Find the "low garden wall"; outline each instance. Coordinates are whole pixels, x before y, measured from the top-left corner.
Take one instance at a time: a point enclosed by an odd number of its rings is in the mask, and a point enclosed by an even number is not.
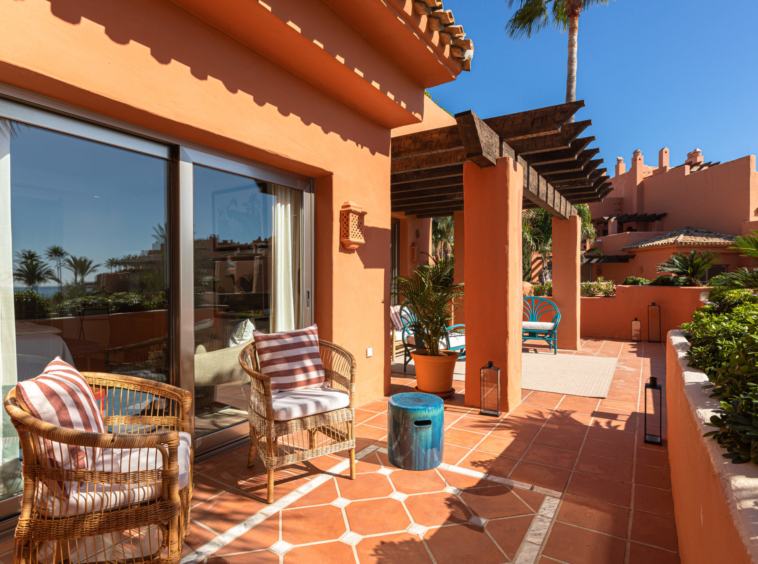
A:
[[[704,372],[690,367],[686,355],[690,345],[679,330],[668,332],[667,346],[666,399],[668,422],[667,438],[677,532],[682,563],[700,563],[727,562],[731,564],[758,562],[758,466],[752,463],[735,465],[721,456],[725,451],[713,439],[702,436],[713,428],[705,426],[718,404],[702,387],[708,380]]]
[[[598,297],[581,297],[581,316],[580,329],[582,339],[590,337],[631,340],[631,321],[636,318],[641,322],[642,341],[648,341],[648,306],[655,303],[661,306],[661,337],[665,336],[669,330],[676,329],[684,322],[691,321],[692,313],[702,305],[701,294],[711,288],[697,287],[633,286],[617,285],[615,297],[606,298]]]

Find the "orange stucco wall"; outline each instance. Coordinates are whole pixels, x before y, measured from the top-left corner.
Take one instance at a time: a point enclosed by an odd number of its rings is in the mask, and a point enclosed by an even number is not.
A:
[[[523,188],[523,169],[509,157],[499,158],[495,167],[480,168],[472,163],[464,163],[465,233],[466,327],[467,348],[465,405],[480,406],[480,368],[491,361],[501,369],[501,407],[503,411],[511,411],[521,402],[521,320],[523,315],[521,273],[521,211]]]
[[[737,529],[725,490],[705,443],[713,439],[702,437],[703,432],[685,395],[685,386],[698,384],[685,384],[681,368],[671,341],[667,340],[666,402],[668,422],[667,439],[678,544],[681,562],[694,564],[720,562],[735,564],[746,564],[754,562],[747,550],[744,542]]]
[[[661,306],[661,334],[663,338],[670,329],[677,329],[683,323],[691,320],[693,312],[704,304],[700,301],[700,294],[709,290],[705,287],[689,288],[636,286],[617,286],[615,298],[581,298],[581,337],[588,337],[631,340],[631,321],[636,318],[641,321],[642,341],[648,340],[648,306],[655,303]]]
[[[114,3],[80,0],[61,2],[30,0],[4,3],[0,12],[0,34],[4,38],[0,58],[0,81],[105,115],[316,178],[315,186],[316,274],[315,315],[323,337],[349,349],[358,360],[357,404],[379,397],[389,389],[388,335],[390,208],[390,130],[334,98],[168,0],[136,0]],[[350,199],[365,209],[365,244],[355,251],[346,251],[339,243],[338,226],[339,206]],[[371,69],[373,57],[362,58],[366,75],[393,77],[386,67]],[[354,46],[346,34],[341,44],[345,50],[367,48],[365,42]],[[373,348],[373,357],[367,358],[367,347]],[[333,11],[323,17],[340,18]],[[420,106],[410,111],[420,113]]]

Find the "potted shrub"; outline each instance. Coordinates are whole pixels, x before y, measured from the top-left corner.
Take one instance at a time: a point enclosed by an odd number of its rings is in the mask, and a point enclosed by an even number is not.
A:
[[[396,282],[396,294],[409,315],[409,332],[413,334],[415,350],[411,354],[416,368],[417,389],[421,392],[429,393],[443,397],[449,397],[454,391],[452,385],[455,366],[459,353],[444,350],[448,328],[452,324],[454,311],[463,295],[463,284],[454,284],[453,279],[454,259],[436,261],[431,265],[425,265],[416,270],[412,277],[397,277]]]

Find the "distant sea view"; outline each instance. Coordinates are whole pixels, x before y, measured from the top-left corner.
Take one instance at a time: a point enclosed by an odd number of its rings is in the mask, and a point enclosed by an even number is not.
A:
[[[58,292],[58,286],[39,286],[37,289],[38,293],[46,297],[51,297]],[[27,286],[14,286],[14,291],[19,291],[30,290],[34,288]]]

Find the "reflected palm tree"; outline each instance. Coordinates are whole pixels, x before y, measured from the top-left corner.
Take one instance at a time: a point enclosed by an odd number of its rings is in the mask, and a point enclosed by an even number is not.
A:
[[[93,264],[93,261],[83,256],[79,257],[71,255],[63,260],[64,267],[72,272],[74,276],[74,283],[80,282],[84,282],[86,277],[95,272],[102,265],[98,264]]]
[[[31,287],[34,291],[38,290],[39,285],[49,281],[53,281],[60,282],[54,271],[45,263],[40,258],[39,254],[34,251],[24,249],[16,253],[18,264],[13,273],[14,279],[21,282],[26,286]]]
[[[28,128],[30,127],[26,124],[13,121],[6,118],[0,118],[0,135],[5,138],[8,139],[18,136],[22,128]]]
[[[62,291],[61,278],[62,280],[62,261],[69,255],[60,245],[51,245],[46,249],[45,254],[46,258],[50,260],[54,260],[56,264],[56,274],[59,284],[59,291]]]

